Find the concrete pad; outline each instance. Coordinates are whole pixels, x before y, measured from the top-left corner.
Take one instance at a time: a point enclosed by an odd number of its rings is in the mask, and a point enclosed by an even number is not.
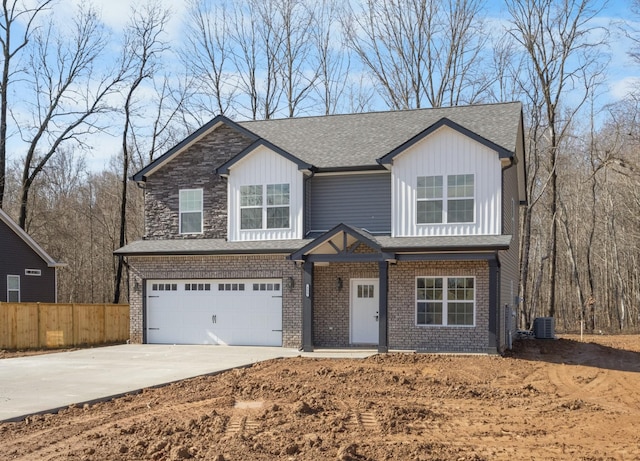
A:
[[[295,349],[272,347],[189,345],[130,345],[123,345],[0,360],[0,421],[16,421],[32,414],[56,411],[69,405],[96,402],[149,387],[157,386],[184,379],[250,365],[257,362],[277,358],[302,356],[318,358],[362,358],[375,354],[375,350],[326,350],[310,353],[302,353]]]

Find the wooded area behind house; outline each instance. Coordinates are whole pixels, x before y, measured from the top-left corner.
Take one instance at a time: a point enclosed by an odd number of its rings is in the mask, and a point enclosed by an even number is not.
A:
[[[85,5],[63,23],[52,13],[56,1],[3,0],[0,14],[2,65],[0,81],[0,205],[56,259],[69,265],[59,271],[59,302],[87,303],[126,302],[126,268],[111,252],[143,235],[143,194],[126,179],[218,113],[239,120],[420,108],[520,100],[524,105],[528,201],[522,208],[521,285],[513,290],[519,293],[519,327],[528,329],[534,317],[554,315],[558,330],[578,330],[582,319],[589,331],[638,331],[640,314],[640,88],[623,99],[603,104],[610,51],[624,36],[631,65],[640,65],[640,34],[631,21],[604,24],[600,12],[602,2],[589,0],[504,0],[502,22],[490,17],[483,0],[367,0],[360,2],[293,0],[190,1],[180,41],[169,40],[170,11],[152,0],[129,12],[130,21],[124,31],[109,31],[96,11]],[[117,138],[110,165],[101,171],[88,167],[87,155],[105,132]],[[633,1],[631,10],[638,20],[640,1]]]

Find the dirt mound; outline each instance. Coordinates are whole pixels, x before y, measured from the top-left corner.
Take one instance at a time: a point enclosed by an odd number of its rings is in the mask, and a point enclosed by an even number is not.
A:
[[[247,460],[460,460],[607,460],[640,459],[640,337],[590,337],[584,344],[572,338],[557,340],[528,340],[519,342],[507,357],[406,354],[377,355],[365,360],[332,360],[297,358],[264,362],[247,369],[235,370],[211,377],[200,377],[92,406],[71,407],[57,414],[34,416],[22,422],[0,424],[0,453],[8,460],[205,460],[224,461]]]

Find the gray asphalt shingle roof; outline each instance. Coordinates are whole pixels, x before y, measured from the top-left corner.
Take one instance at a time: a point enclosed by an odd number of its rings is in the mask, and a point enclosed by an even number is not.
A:
[[[443,118],[450,120],[511,152],[515,152],[521,111],[521,102],[396,111],[281,119],[258,121],[249,121],[237,122],[242,127],[269,141],[303,161],[320,168],[332,168],[377,165],[376,160],[425,130]]]
[[[251,254],[272,253],[287,254],[295,252],[314,240],[309,239],[228,242],[222,239],[176,239],[174,240],[141,240],[133,242],[115,251],[116,255],[153,255],[236,254]],[[379,244],[383,250],[421,250],[425,251],[472,250],[490,250],[507,248],[511,240],[511,235],[485,235],[481,236],[444,236],[410,237],[371,236],[371,239]]]

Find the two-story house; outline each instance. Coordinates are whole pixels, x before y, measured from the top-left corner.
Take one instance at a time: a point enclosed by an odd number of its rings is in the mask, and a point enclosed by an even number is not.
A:
[[[508,345],[519,278],[518,206],[526,200],[522,110],[520,102],[499,104],[239,122],[218,116],[133,176],[145,193],[145,237],[115,252],[126,258],[130,269],[131,338],[134,342],[200,344],[265,345],[303,348],[373,346],[384,352],[390,349],[429,351],[496,352]]]

